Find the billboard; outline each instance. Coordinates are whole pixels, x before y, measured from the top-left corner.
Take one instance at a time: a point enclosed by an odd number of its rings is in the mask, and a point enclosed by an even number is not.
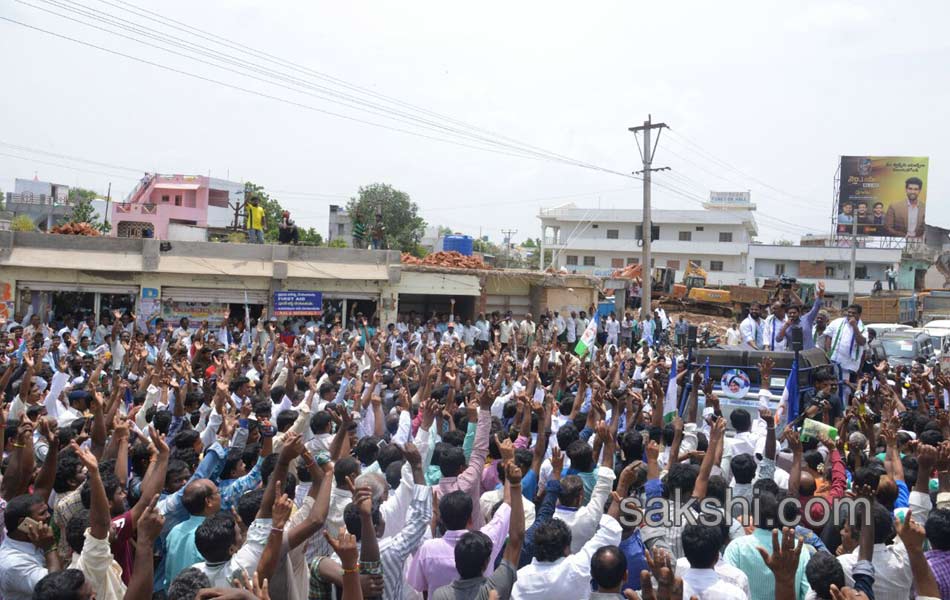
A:
[[[855,224],[857,235],[871,236],[920,238],[924,233],[928,162],[928,157],[901,157],[841,156],[840,186],[835,220],[838,234],[850,235]]]
[[[312,291],[275,291],[273,295],[273,314],[276,316],[287,316],[318,315],[322,313],[322,292]]]

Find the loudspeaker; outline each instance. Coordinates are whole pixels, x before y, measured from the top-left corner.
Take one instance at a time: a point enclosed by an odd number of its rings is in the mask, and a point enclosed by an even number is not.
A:
[[[803,332],[801,327],[795,327],[789,329],[791,345],[791,350],[799,352],[803,350]]]
[[[698,327],[694,325],[688,325],[687,342],[687,346],[690,348],[695,348],[696,346],[698,330]]]

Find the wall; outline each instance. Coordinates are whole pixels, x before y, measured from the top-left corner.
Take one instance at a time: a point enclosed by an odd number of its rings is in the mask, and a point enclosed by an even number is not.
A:
[[[542,289],[541,296],[542,300],[540,310],[558,311],[562,314],[567,314],[573,311],[588,311],[591,304],[596,304],[597,296],[597,290],[590,288],[571,288],[549,287]]]

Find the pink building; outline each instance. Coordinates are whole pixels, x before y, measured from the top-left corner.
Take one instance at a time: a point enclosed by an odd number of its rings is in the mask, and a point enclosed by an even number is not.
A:
[[[115,203],[111,209],[110,220],[113,225],[113,236],[134,238],[151,237],[158,239],[207,239],[208,232],[222,231],[232,223],[234,214],[232,206],[243,202],[244,184],[202,176],[147,174],[123,202]]]

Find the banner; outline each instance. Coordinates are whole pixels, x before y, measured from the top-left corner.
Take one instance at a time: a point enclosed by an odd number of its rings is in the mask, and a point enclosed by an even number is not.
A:
[[[228,304],[223,303],[179,301],[173,301],[162,302],[162,311],[161,315],[165,322],[177,326],[181,318],[188,318],[192,327],[196,327],[203,321],[207,321],[211,327],[218,327],[224,320],[229,310]]]
[[[835,221],[838,235],[850,235],[856,222],[856,234],[864,236],[899,237],[919,238],[923,236],[924,230],[929,159],[925,157],[895,157],[841,156],[840,185]]]
[[[322,313],[322,292],[310,291],[275,291],[273,297],[273,310],[272,314],[275,316],[291,316],[318,315]]]

